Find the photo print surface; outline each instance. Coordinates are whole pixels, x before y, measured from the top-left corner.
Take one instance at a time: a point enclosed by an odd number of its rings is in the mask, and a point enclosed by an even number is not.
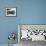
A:
[[[6,16],[16,16],[16,8],[6,8]]]
[[[21,25],[20,28],[21,29],[20,32],[20,39],[23,40],[25,39],[26,40],[39,41],[46,41],[46,25]]]

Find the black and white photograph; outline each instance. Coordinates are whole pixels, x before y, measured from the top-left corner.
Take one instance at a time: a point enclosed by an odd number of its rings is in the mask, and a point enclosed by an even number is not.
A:
[[[16,8],[6,8],[6,16],[16,16]]]

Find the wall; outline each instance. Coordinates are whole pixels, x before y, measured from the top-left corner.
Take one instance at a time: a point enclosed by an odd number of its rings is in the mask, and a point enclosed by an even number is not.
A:
[[[46,24],[46,0],[23,0],[22,3],[22,12],[21,15],[22,13],[21,20],[21,24]]]
[[[0,44],[4,44],[8,43],[8,41],[7,37],[10,31],[11,32],[16,32],[16,35],[18,31],[17,28],[17,24],[46,24],[46,0],[0,0]],[[5,8],[7,7],[16,7],[17,9],[17,16],[15,17],[6,17],[5,14]],[[16,41],[17,43],[17,40]]]
[[[16,34],[18,34],[17,31],[18,33],[17,26],[20,22],[21,14],[21,8],[18,2],[18,0],[0,0],[0,44],[7,44],[9,42],[8,39],[8,34],[11,32],[16,32]],[[7,8],[8,7],[16,7],[17,9],[17,16],[15,17],[6,17],[5,14],[5,8]],[[18,41],[17,42],[18,37],[15,42],[17,43]]]

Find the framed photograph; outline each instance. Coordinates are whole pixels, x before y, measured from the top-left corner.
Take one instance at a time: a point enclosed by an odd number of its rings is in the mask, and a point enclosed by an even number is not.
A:
[[[22,24],[18,25],[18,41],[21,42],[22,40],[26,40],[37,41],[46,41],[46,25],[42,24],[44,25],[40,24],[42,25],[37,24],[33,25],[34,24],[30,25],[32,24]]]
[[[16,8],[6,8],[6,16],[16,16]]]

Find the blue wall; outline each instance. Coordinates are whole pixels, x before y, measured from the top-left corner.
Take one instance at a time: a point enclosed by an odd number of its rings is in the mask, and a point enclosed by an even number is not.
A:
[[[17,28],[17,24],[46,24],[46,0],[0,0],[0,44],[3,43],[3,44],[8,43],[8,41],[7,37],[10,31],[11,32],[16,32],[16,35],[18,31]],[[7,7],[16,7],[17,9],[17,16],[15,17],[6,17],[5,14],[5,8]],[[17,40],[16,41],[17,43]]]
[[[46,0],[23,0],[22,3],[22,11],[21,15],[22,13],[21,19],[21,23],[24,24],[46,24]]]

